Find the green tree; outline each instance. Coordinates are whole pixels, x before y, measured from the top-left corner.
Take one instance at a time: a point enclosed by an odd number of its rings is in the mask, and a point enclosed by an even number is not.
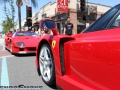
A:
[[[21,7],[23,3],[23,1],[21,0],[16,0],[16,3],[18,7],[18,12],[19,24],[19,28],[21,31]],[[31,0],[32,5],[36,8],[38,6],[37,1],[38,0]],[[9,2],[9,0],[0,0],[2,2]],[[24,1],[25,1],[26,0],[24,0]]]
[[[4,16],[5,19],[1,24],[3,28],[3,32],[5,33],[9,31],[11,29],[9,28],[14,28],[14,21],[15,15],[14,17],[15,11],[13,4],[14,3],[13,0],[9,0],[9,4],[11,8],[11,10],[10,10],[6,7],[6,3],[4,3],[3,12],[4,10],[5,18]]]
[[[9,0],[9,2],[11,9],[11,17],[13,25],[14,23],[15,15],[14,17],[15,13],[15,9],[13,5],[14,4],[13,0]],[[13,27],[14,29],[14,24]]]
[[[10,20],[4,20],[1,24],[3,28],[3,31],[1,32],[6,33],[10,30],[11,26],[13,26],[12,19],[8,19]]]

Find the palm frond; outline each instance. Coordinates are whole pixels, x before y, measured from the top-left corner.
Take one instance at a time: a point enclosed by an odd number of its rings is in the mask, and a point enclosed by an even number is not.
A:
[[[38,0],[31,0],[32,5],[36,8],[38,5]]]
[[[0,3],[5,3],[9,1],[10,0],[0,0]]]

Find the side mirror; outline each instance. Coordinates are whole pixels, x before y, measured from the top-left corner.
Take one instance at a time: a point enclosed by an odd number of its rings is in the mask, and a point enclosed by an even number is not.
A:
[[[44,19],[46,20],[42,20],[40,23],[40,28],[43,30],[51,30],[53,34],[54,35],[58,35],[58,33],[56,29],[56,25],[54,20],[48,19]]]

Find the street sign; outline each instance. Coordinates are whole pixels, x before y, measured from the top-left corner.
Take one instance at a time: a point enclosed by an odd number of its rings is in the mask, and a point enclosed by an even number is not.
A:
[[[57,0],[57,11],[60,12],[68,12],[68,0]]]

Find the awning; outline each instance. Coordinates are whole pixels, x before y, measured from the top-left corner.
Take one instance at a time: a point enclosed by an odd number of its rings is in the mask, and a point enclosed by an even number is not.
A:
[[[84,26],[86,24],[79,22],[78,21],[77,25],[80,25]]]
[[[33,25],[35,26],[39,26],[39,23],[34,23]]]

